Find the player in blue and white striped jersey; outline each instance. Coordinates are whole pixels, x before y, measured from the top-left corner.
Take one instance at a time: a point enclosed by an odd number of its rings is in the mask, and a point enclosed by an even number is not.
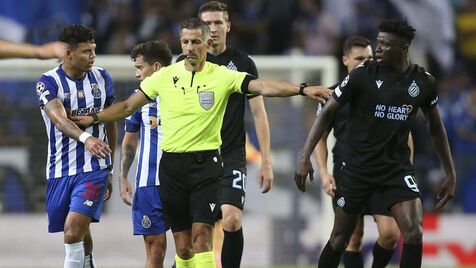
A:
[[[116,143],[116,129],[115,124],[95,124],[83,130],[78,127],[68,118],[72,115],[87,115],[97,113],[114,102],[114,91],[111,78],[105,69],[98,67],[93,67],[95,56],[94,31],[86,26],[78,25],[69,25],[59,34],[59,40],[68,44],[66,54],[61,65],[43,74],[37,82],[36,89],[49,142],[48,149],[48,159],[46,173],[48,180],[46,198],[46,207],[48,214],[48,232],[64,232],[65,252],[64,268],[71,268],[96,267],[92,258],[92,240],[89,228],[90,223],[99,221],[104,201],[108,199],[112,190],[111,177],[112,163],[111,154]]]
[[[136,177],[135,192],[132,207],[133,231],[134,235],[143,235],[147,257],[146,268],[162,268],[166,249],[166,238],[165,233],[169,228],[165,223],[162,204],[160,200],[159,189],[159,164],[163,152],[159,149],[162,138],[159,104],[158,100],[153,100],[137,110],[125,120],[125,133],[122,144],[121,163],[121,169],[119,177],[120,185],[120,196],[124,203],[131,205],[130,199],[133,192],[132,185],[126,178],[136,153],[138,137],[140,132],[140,151]],[[167,44],[161,41],[150,41],[135,46],[130,54],[136,68],[136,78],[141,81],[163,67],[171,64],[172,54]]]

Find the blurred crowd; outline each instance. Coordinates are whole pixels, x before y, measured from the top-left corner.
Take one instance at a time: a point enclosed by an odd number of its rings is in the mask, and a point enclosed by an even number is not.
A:
[[[457,196],[447,210],[476,212],[476,198],[471,193],[471,189],[476,189],[476,83],[473,72],[476,68],[476,0],[224,0],[229,6],[232,29],[227,45],[241,49],[252,55],[287,55],[292,54],[341,56],[341,44],[346,37],[356,34],[365,36],[372,40],[376,37],[378,23],[384,18],[406,17],[417,30],[417,36],[412,45],[412,61],[422,65],[437,78],[439,90],[439,106],[448,134],[457,171],[458,181]],[[56,40],[57,34],[64,25],[75,23],[86,24],[96,29],[97,54],[128,54],[136,43],[153,39],[161,39],[168,43],[175,54],[180,54],[179,29],[182,19],[196,16],[198,8],[206,0],[76,0],[72,1],[52,0],[37,1],[19,0],[1,0],[0,5],[0,38],[20,42],[41,43]],[[34,97],[15,96],[15,86],[3,80],[0,84],[0,148],[20,145],[30,148],[34,153],[32,158],[44,155],[35,139],[44,139],[33,136],[32,131],[42,127],[41,122],[32,129],[30,113],[39,114]],[[432,151],[422,118],[418,118],[413,131],[416,152],[415,161],[420,185],[425,196],[425,208],[430,211],[434,203],[435,192],[444,175]],[[39,170],[35,177],[42,177],[44,160],[40,160],[32,169]],[[273,139],[279,139],[280,132],[272,132]],[[0,170],[0,185],[6,173]],[[27,88],[32,85],[20,85]],[[17,6],[30,7],[21,9]]]

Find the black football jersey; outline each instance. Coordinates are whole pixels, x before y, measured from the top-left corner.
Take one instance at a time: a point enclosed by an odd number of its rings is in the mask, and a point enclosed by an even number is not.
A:
[[[334,166],[333,173],[334,174],[340,170],[341,164],[343,160],[345,140],[345,128],[349,112],[349,104],[346,104],[339,107],[335,112],[334,117],[329,127],[329,131],[334,130],[334,135],[336,139],[335,144],[332,149],[332,153]],[[315,116],[318,116],[323,105],[318,104],[318,110]],[[332,86],[329,88],[333,90],[340,84],[336,84]]]
[[[410,149],[407,144],[408,137],[412,123],[419,108],[429,108],[435,106],[438,100],[434,78],[421,67],[413,64],[402,74],[396,75],[388,72],[385,68],[373,61],[367,61],[354,69],[340,84],[334,91],[333,96],[341,105],[349,104],[349,112],[345,130],[344,165],[351,170],[362,173],[380,173],[390,169],[399,168],[407,170],[413,170],[410,160]]]
[[[246,99],[254,97],[254,95],[246,95],[238,93],[234,93],[230,95],[224,116],[221,132],[222,143],[221,150],[222,155],[225,155],[235,151],[235,150],[239,150],[240,155],[245,156],[245,140],[246,138],[244,124],[245,102]],[[256,66],[250,56],[243,52],[233,48],[228,47],[225,51],[219,55],[215,56],[207,53],[207,61],[220,65],[226,66],[229,69],[248,73],[258,78],[258,74]],[[176,61],[180,61],[184,58],[181,54]]]

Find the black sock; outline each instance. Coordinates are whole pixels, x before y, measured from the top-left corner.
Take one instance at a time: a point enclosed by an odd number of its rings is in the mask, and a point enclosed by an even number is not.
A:
[[[394,253],[395,249],[389,250],[386,249],[380,246],[377,241],[374,245],[372,253],[373,253],[373,259],[372,268],[383,268],[387,266],[390,261]]]
[[[400,267],[403,268],[419,268],[421,267],[422,259],[422,244],[408,244],[404,243],[403,245],[403,249],[400,263]]]
[[[237,231],[233,232],[229,232],[224,230],[224,237],[222,249],[221,258],[222,267],[227,268],[238,268],[240,267],[243,250],[244,239],[243,236],[242,227]]]
[[[354,252],[356,251],[344,251],[343,256],[343,263],[345,268],[363,268],[363,259],[362,254],[360,251]]]
[[[339,264],[340,260],[340,256],[342,252],[335,251],[330,244],[329,240],[321,253],[319,260],[318,267],[321,268],[337,268]]]

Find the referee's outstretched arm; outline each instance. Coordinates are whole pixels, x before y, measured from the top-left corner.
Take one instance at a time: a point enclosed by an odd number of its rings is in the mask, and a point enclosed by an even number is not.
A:
[[[136,110],[149,102],[149,100],[144,93],[140,90],[137,91],[127,99],[123,101],[115,103],[99,113],[91,115],[85,116],[75,116],[71,117],[72,121],[79,126],[83,127],[87,127],[93,124],[104,122],[111,122],[119,120],[124,118],[130,115]]]
[[[273,97],[284,97],[296,95],[300,94],[305,95],[313,99],[323,103],[330,97],[332,91],[322,86],[299,86],[285,81],[277,80],[261,80],[257,79],[249,81],[248,89],[250,93],[259,94],[264,96]]]

